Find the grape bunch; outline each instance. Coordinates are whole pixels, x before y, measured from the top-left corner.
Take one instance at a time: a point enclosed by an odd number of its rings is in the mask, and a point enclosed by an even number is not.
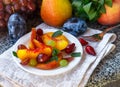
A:
[[[0,0],[0,28],[2,28],[6,27],[8,20],[10,16],[11,15],[13,15],[11,14],[18,12],[16,13],[21,13],[25,15],[25,16],[30,14],[34,11],[36,10],[36,6],[37,0]]]

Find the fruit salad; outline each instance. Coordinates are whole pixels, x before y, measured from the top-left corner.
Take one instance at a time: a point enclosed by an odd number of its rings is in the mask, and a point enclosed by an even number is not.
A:
[[[76,47],[75,44],[75,43],[70,42],[63,33],[63,32],[59,30],[54,32],[50,32],[44,33],[42,29],[38,29],[32,28],[30,40],[29,38],[29,44],[27,46],[23,44],[19,44],[17,47],[17,51],[13,51],[13,55],[20,59],[20,64],[24,66],[29,66],[40,69],[44,70],[48,70],[55,69],[61,67],[65,67],[69,65],[69,63],[73,61],[75,57],[77,57],[81,56],[81,53],[79,52],[75,52]]]

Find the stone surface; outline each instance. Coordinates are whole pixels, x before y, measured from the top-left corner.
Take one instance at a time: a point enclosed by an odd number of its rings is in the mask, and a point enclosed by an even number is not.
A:
[[[88,82],[87,86],[85,87],[120,87],[120,83],[119,85],[120,79],[120,27],[118,28],[117,28],[113,30],[109,31],[115,33],[117,36],[117,38],[115,42],[113,43],[116,45],[116,49],[109,55],[100,62],[100,63],[94,71],[91,77]],[[91,27],[95,28],[92,26],[91,26]],[[100,27],[99,25],[98,27]]]
[[[120,27],[118,28],[117,28],[111,31],[112,32],[116,33],[118,37],[114,43],[116,45],[116,49],[109,55],[100,62],[100,63],[94,71],[88,82],[87,86],[85,87],[120,87],[120,83],[119,85],[120,79]],[[3,32],[0,32],[0,54],[2,53],[13,45],[13,44],[14,43],[10,42],[7,31]]]

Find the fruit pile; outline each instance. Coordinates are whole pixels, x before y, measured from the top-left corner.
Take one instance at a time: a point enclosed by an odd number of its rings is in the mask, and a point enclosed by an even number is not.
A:
[[[23,17],[24,15],[24,18],[31,14],[32,13],[36,10],[37,4],[35,4],[39,2],[36,0],[0,0],[0,28],[3,28],[7,26],[7,23],[10,16],[11,15],[14,13],[20,13]],[[38,0],[40,1],[42,0]]]
[[[28,47],[22,44],[18,45],[18,48],[16,52],[13,52],[13,55],[17,57],[21,60],[21,64],[24,65],[29,65],[36,68],[47,70],[54,69],[60,67],[60,66],[63,67],[67,66],[74,58],[74,57],[78,57],[80,56],[80,52],[74,52],[75,50],[75,43],[70,43],[66,37],[64,36],[62,31],[50,32],[44,33],[42,29],[37,29],[37,30],[33,28],[32,29],[30,41]]]

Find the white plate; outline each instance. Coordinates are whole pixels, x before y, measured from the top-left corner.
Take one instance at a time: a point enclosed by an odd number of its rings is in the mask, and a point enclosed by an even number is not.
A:
[[[75,43],[76,49],[74,52],[80,52],[81,54],[81,56],[79,57],[74,58],[74,60],[69,63],[68,66],[64,67],[60,67],[55,69],[49,70],[44,70],[35,68],[28,66],[24,66],[20,64],[20,59],[15,57],[16,56],[13,56],[14,60],[18,66],[22,68],[24,70],[28,72],[36,75],[45,76],[51,76],[65,73],[65,72],[69,71],[79,64],[80,61],[82,57],[83,51],[82,46],[79,42],[77,38],[70,34],[66,32],[63,32],[63,36],[64,34],[71,43]],[[16,43],[13,48],[14,48],[13,51],[16,51],[17,50],[17,46],[20,44],[23,44],[27,46],[28,42],[29,42],[30,36],[31,33],[28,34],[24,36],[16,42]],[[45,32],[43,33],[49,32],[53,31],[51,32],[54,32],[58,30],[56,29],[47,29],[43,30]]]

